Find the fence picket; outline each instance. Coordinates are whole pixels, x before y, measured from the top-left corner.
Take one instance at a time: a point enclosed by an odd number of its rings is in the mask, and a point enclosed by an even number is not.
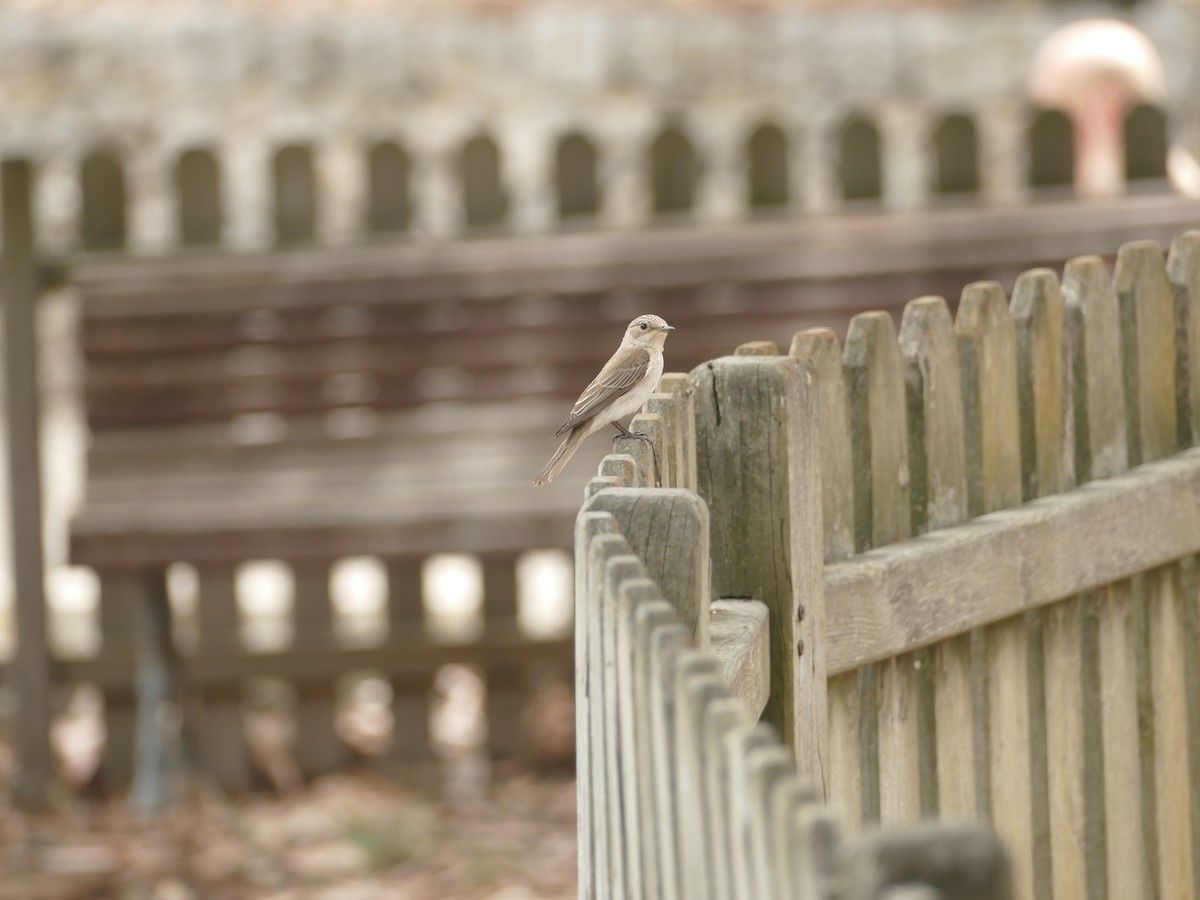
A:
[[[705,723],[705,739],[708,757],[711,761],[707,782],[697,788],[707,791],[708,813],[706,824],[709,831],[709,855],[713,871],[713,895],[719,898],[738,896],[745,888],[745,871],[738,871],[743,851],[736,845],[740,835],[735,825],[732,759],[726,748],[726,740],[735,732],[748,733],[755,723],[744,705],[731,698],[725,697],[713,701],[709,707]]]
[[[1189,850],[1192,844],[1190,790],[1188,717],[1184,657],[1192,650],[1182,647],[1181,570],[1178,564],[1154,570],[1135,582],[1135,611],[1145,618],[1138,621],[1139,715],[1152,726],[1141,731],[1143,828],[1152,884],[1165,896],[1187,896],[1194,886]],[[1181,435],[1177,416],[1179,409],[1176,379],[1176,296],[1165,269],[1161,249],[1150,241],[1122,246],[1118,259],[1116,282],[1122,314],[1122,342],[1131,462],[1148,462],[1177,451]]]
[[[849,403],[843,367],[843,352],[834,333],[826,329],[815,329],[797,333],[793,338],[789,354],[815,376],[817,399],[816,424],[821,461],[824,555],[826,563],[844,558],[854,553],[854,504],[849,423]],[[827,798],[839,809],[848,833],[857,833],[862,808],[861,756],[858,737],[859,729],[858,675],[852,672],[828,679],[829,759]]]
[[[1176,237],[1170,248],[1167,265],[1168,273],[1173,288],[1176,328],[1176,368],[1178,443],[1180,447],[1200,445],[1200,231],[1190,231]]]
[[[1026,623],[1032,829],[1034,837],[1034,889],[1039,897],[1053,891],[1055,897],[1085,896],[1084,834],[1082,735],[1082,631],[1075,599],[1067,599],[1046,609],[1027,612]],[[1070,345],[1064,335],[1064,302],[1056,274],[1046,268],[1022,273],[1013,291],[1012,312],[1017,339],[1023,492],[1026,500],[1067,490],[1074,484],[1074,454]]]
[[[660,713],[654,717],[653,745],[656,823],[660,837],[665,845],[661,861],[662,897],[666,900],[677,900],[688,896],[683,890],[683,827],[678,819],[680,808],[678,794],[677,733],[678,729],[675,684],[677,677],[679,656],[683,653],[689,638],[686,628],[677,623],[656,628],[650,635],[650,701]]]
[[[964,288],[955,324],[963,382],[969,508],[973,516],[1017,505],[1021,502],[1020,440],[1015,332],[1003,291],[996,283],[980,282]],[[1018,617],[993,625],[975,641],[973,684],[987,684],[986,701],[975,704],[975,713],[987,723],[977,723],[978,744],[986,744],[988,763],[986,785],[988,811],[996,828],[1012,849],[1019,896],[1033,896],[1033,835],[1029,794],[1014,789],[1015,785],[1030,785],[1027,637],[1024,617]],[[982,691],[976,691],[976,700],[985,701]]]
[[[608,781],[605,761],[604,698],[601,616],[603,604],[594,601],[604,593],[604,571],[608,558],[627,552],[627,544],[617,532],[615,519],[609,514],[584,512],[577,518],[576,537],[583,554],[582,564],[576,565],[576,651],[589,665],[577,667],[577,779],[586,779],[593,797],[601,803],[580,810],[581,880],[581,887],[591,899],[611,896],[610,853],[607,813]]]
[[[719,813],[711,808],[704,788],[717,756],[706,740],[705,719],[709,704],[722,696],[722,684],[715,660],[699,651],[687,650],[679,655],[676,682],[676,764],[675,768],[677,817],[679,827],[681,892],[685,898],[720,900],[713,890],[716,885],[716,868],[709,836],[713,824],[710,817]]]
[[[850,322],[844,357],[849,396],[857,550],[861,551],[905,539],[911,532],[910,484],[904,374],[895,327],[887,313],[862,313]],[[884,666],[864,665],[859,674],[860,697],[863,811],[866,820],[902,821],[918,818],[920,806],[917,698],[912,655],[906,655]],[[880,779],[879,756],[889,759],[890,778]]]
[[[1120,250],[1114,278],[1118,299],[1121,327],[1121,346],[1130,465],[1137,465],[1161,458],[1175,451],[1177,438],[1175,377],[1175,322],[1174,293],[1166,273],[1161,249],[1152,241],[1125,244]]]
[[[1144,856],[1142,852],[1137,769],[1137,737],[1131,728],[1120,729],[1113,723],[1136,721],[1136,667],[1133,644],[1119,633],[1121,605],[1132,597],[1127,583],[1080,596],[1081,658],[1081,738],[1086,893],[1089,898],[1136,896],[1145,886]],[[1128,467],[1124,386],[1120,365],[1120,319],[1115,288],[1102,261],[1097,257],[1082,257],[1067,262],[1062,285],[1073,386],[1076,478],[1081,482],[1122,474]],[[1059,863],[1056,848],[1055,872],[1070,861]],[[1064,707],[1074,701],[1065,694],[1061,699]]]
[[[667,772],[658,770],[656,745],[656,721],[663,716],[665,710],[656,703],[653,688],[655,683],[654,662],[655,646],[663,629],[677,628],[683,631],[670,605],[660,599],[649,599],[637,606],[634,612],[632,634],[634,730],[638,773],[643,782],[638,798],[639,833],[644,844],[643,863],[643,894],[655,898],[675,898],[677,894],[669,861],[673,858],[670,836],[674,829],[674,810],[671,804],[658,804],[659,778],[668,778]]]
[[[1114,364],[1121,354],[1119,314],[1115,289],[1102,260],[1095,256],[1072,259],[1065,267],[1062,288],[1065,305],[1065,322],[1071,349],[1074,421],[1075,471],[1079,483],[1123,473],[1128,467],[1128,448],[1125,423],[1123,382],[1120,367]]]
[[[912,528],[914,535],[959,522],[967,517],[964,429],[960,368],[952,318],[944,298],[923,297],[906,304],[899,335],[907,398],[909,466],[911,480]],[[974,811],[975,764],[972,750],[974,734],[970,671],[971,661],[970,636],[964,635],[915,652],[919,726],[920,805],[923,816],[943,812],[965,815]]]
[[[695,391],[695,386],[691,377],[684,373],[666,373],[660,381],[659,391],[671,395],[678,410],[677,420],[678,436],[676,467],[676,482],[673,486],[695,491],[697,487],[696,482],[696,422],[693,398]]]

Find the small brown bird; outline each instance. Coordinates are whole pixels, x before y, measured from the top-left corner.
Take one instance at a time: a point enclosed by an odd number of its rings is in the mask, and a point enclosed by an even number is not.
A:
[[[624,437],[638,437],[622,426],[619,420],[634,413],[642,407],[659,382],[664,366],[663,346],[668,332],[675,330],[658,315],[640,315],[629,324],[618,349],[580,396],[566,420],[555,435],[567,435],[544,468],[536,476],[533,483],[539,485],[548,483],[556,477],[588,435],[612,423]]]

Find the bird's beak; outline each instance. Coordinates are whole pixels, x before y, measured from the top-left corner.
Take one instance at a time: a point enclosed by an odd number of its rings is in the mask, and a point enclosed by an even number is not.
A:
[[[663,325],[665,326],[661,326],[661,330],[666,331],[672,331],[676,329],[672,326],[668,325]]]

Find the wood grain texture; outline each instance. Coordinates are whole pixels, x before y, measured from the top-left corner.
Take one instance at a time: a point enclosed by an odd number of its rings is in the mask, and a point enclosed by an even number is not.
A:
[[[1101,662],[1101,697],[1107,864],[1107,890],[1110,898],[1151,896],[1150,864],[1143,839],[1139,738],[1138,719],[1138,670],[1131,585],[1126,581],[1097,591],[1099,649]]]
[[[684,653],[689,638],[686,628],[677,622],[672,625],[662,625],[650,633],[651,656],[649,701],[654,709],[652,739],[654,759],[656,824],[663,842],[663,852],[659,859],[662,896],[668,900],[685,897],[682,872],[683,832],[677,818],[680,809],[677,754],[677,726],[676,687],[679,657]]]
[[[1084,900],[1097,895],[1089,893],[1087,853],[1099,849],[1087,847],[1084,755],[1082,630],[1079,599],[1071,598],[1048,607],[1045,612],[1043,642],[1045,666],[1047,750],[1049,779],[1048,812],[1048,846],[1053,859],[1052,889],[1054,898],[1077,898]]]
[[[850,407],[850,425],[856,530],[854,547],[860,552],[907,538],[911,529],[910,485],[904,375],[893,321],[887,313],[862,313],[850,322],[844,357]],[[916,818],[919,797],[914,788],[919,784],[915,680],[891,667],[860,673],[860,729],[864,819],[879,819],[885,783],[893,819]],[[881,745],[889,756],[889,776],[884,780],[879,755]]]
[[[851,321],[847,337],[844,360],[848,391],[856,525],[856,551],[860,552],[907,538],[911,532],[910,489],[904,368],[899,352],[897,335],[890,315],[881,312],[860,314]]]
[[[1118,477],[1092,482],[1068,493],[1043,498],[1022,507],[984,517],[826,567],[828,666],[831,675],[901,653],[1123,578],[1196,552],[1200,543],[1200,451],[1192,450]],[[960,566],[964,557],[973,561],[970,568]]]
[[[1064,302],[1056,275],[1049,269],[1036,269],[1024,273],[1017,279],[1012,302],[1012,313],[1017,341],[1018,369],[1018,394],[1022,467],[1023,495],[1026,500],[1066,490],[1074,485],[1073,396],[1070,379],[1069,343],[1064,339]]]
[[[616,692],[613,699],[616,705],[620,784],[619,809],[623,851],[627,861],[626,897],[637,898],[657,896],[657,866],[652,859],[654,838],[646,833],[642,815],[643,797],[652,793],[651,771],[642,748],[638,705],[646,690],[646,684],[638,680],[639,608],[660,599],[657,586],[649,578],[626,578],[617,587],[613,612],[615,623]]]
[[[821,478],[825,550],[825,560],[830,561],[850,556],[854,551],[854,504],[849,415],[849,401],[843,366],[843,352],[835,334],[827,329],[814,329],[797,333],[792,340],[790,354],[814,375],[817,398],[816,425],[821,462]]]
[[[706,822],[709,844],[707,854],[712,873],[712,890],[715,897],[739,896],[745,892],[748,875],[744,842],[744,823],[734,818],[746,814],[745,806],[747,801],[744,791],[736,799],[737,788],[734,768],[737,761],[736,750],[727,746],[732,737],[751,733],[755,721],[743,706],[731,698],[721,697],[710,702],[705,715],[706,781],[692,788],[706,792],[709,817]]]
[[[673,398],[679,412],[677,418],[679,432],[676,470],[678,474],[677,483],[672,486],[696,491],[696,451],[695,436],[696,424],[694,402],[695,386],[690,376],[684,373],[666,373],[660,381],[659,391],[670,394]]]
[[[1179,446],[1194,446],[1200,443],[1200,231],[1190,231],[1175,237],[1168,255],[1167,268],[1174,295],[1176,342],[1176,373],[1178,440]]]
[[[744,597],[762,600],[770,610],[771,690],[764,716],[796,752],[801,773],[823,787],[827,779],[827,719],[823,584],[822,516],[819,449],[811,423],[816,417],[811,374],[789,357],[725,357],[703,365],[691,373],[696,384],[699,490],[702,497],[719,501],[711,510],[712,593],[716,598]]]
[[[1191,896],[1195,886],[1191,808],[1191,795],[1198,787],[1190,782],[1186,655],[1196,652],[1196,645],[1186,645],[1182,606],[1184,602],[1180,567],[1176,564],[1152,571],[1145,576],[1151,689],[1153,694],[1154,766],[1157,823],[1159,883],[1162,897]]]
[[[1073,259],[1065,267],[1062,288],[1065,306],[1065,325],[1069,341],[1072,369],[1076,475],[1080,483],[1121,473],[1128,469],[1128,448],[1125,417],[1125,400],[1122,371],[1113,361],[1119,359],[1121,351],[1120,320],[1115,289],[1102,259],[1093,256]]]
[[[1174,294],[1167,276],[1161,250],[1155,242],[1145,241],[1127,244],[1120,249],[1114,278],[1118,299],[1121,328],[1121,349],[1130,466],[1162,458],[1175,450],[1177,438],[1175,373],[1175,311]]]
[[[856,836],[862,829],[863,790],[860,739],[860,726],[861,720],[858,671],[852,668],[841,674],[831,674],[828,681],[830,774],[828,795],[831,808],[835,811],[848,836]]]
[[[660,769],[656,742],[661,739],[660,730],[669,714],[669,710],[656,704],[654,660],[657,643],[663,630],[677,629],[681,634],[684,630],[670,605],[659,599],[650,599],[638,605],[634,613],[632,632],[633,725],[639,777],[643,780],[636,811],[643,848],[643,894],[648,897],[677,898],[677,885],[671,864],[673,860],[674,806],[668,803],[659,804],[660,779],[670,780],[670,771]]]
[[[908,425],[908,464],[911,480],[913,534],[961,522],[967,515],[965,444],[960,366],[953,323],[946,303],[941,297],[922,297],[905,306],[899,334],[899,348],[903,363]]]
[[[767,701],[770,685],[768,611],[763,603],[751,600],[719,600],[711,603],[710,648],[720,662],[727,687],[733,696],[743,701],[755,718],[761,715]]]
[[[711,824],[709,794],[704,789],[710,768],[715,764],[705,733],[705,719],[709,704],[723,695],[723,685],[714,659],[697,651],[685,650],[679,657],[676,684],[675,790],[677,806],[677,822],[679,827],[681,892],[684,897],[716,900],[716,869],[709,842]]]
[[[967,517],[964,419],[959,359],[953,321],[943,298],[924,296],[909,303],[904,311],[898,340],[904,368],[907,404],[909,469],[911,478],[912,532],[916,534],[957,523]],[[964,815],[974,807],[974,712],[970,688],[970,639],[963,635],[914,654],[918,710],[918,762],[920,777],[920,804],[923,816],[934,814],[942,807],[941,794],[946,793],[947,811]]]
[[[969,512],[974,516],[1018,505],[1021,481],[1015,335],[1003,290],[995,282],[979,282],[964,288],[955,322],[955,332],[958,339],[963,388]]]
[[[706,505],[696,494],[680,489],[637,489],[615,488],[598,493],[587,501],[584,511],[604,511],[614,515],[619,530],[644,565],[648,574],[662,589],[665,597],[675,608],[683,623],[692,629],[697,646],[708,646],[710,583],[706,556],[709,545],[709,513]]]
[[[682,476],[683,433],[682,410],[677,398],[672,394],[656,392],[647,401],[644,408],[646,413],[653,416],[658,416],[661,422],[663,454],[660,463],[663,473],[662,487],[687,487],[681,483]]]
[[[593,806],[593,798],[605,796],[600,791],[604,783],[603,749],[596,745],[604,739],[599,729],[603,693],[598,673],[592,663],[599,648],[599,604],[594,601],[603,594],[599,570],[606,553],[620,552],[624,546],[613,515],[601,512],[581,512],[576,522],[575,608],[575,659],[582,661],[575,669],[576,763],[577,782],[585,787],[578,792],[578,850],[580,894],[584,898],[599,898],[609,889],[607,874],[607,829],[601,818],[603,811]]]

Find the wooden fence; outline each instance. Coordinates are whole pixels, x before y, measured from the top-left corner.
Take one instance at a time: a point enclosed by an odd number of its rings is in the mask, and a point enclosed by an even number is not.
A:
[[[887,313],[864,313],[852,321],[844,350],[829,331],[800,332],[786,355],[764,341],[665,382],[684,402],[655,398],[642,425],[653,444],[628,443],[603,462],[577,524],[577,667],[583,895],[639,896],[634,882],[686,896],[820,896],[821,857],[812,849],[830,820],[816,801],[825,797],[848,833],[938,817],[987,821],[1011,852],[1017,897],[1184,897],[1200,895],[1200,684],[1197,558],[1200,546],[1200,412],[1200,231],[1178,236],[1167,259],[1153,242],[1123,246],[1112,277],[1100,258],[1072,259],[1061,277],[1043,268],[1022,274],[1009,302],[999,284],[977,282],[964,289],[955,317],[941,298],[919,298],[906,306],[898,333]],[[766,633],[705,648],[727,614],[751,622],[761,602]],[[763,693],[730,673],[765,669],[770,684],[762,716],[794,751],[784,754],[754,718]],[[726,684],[751,704],[728,701]]]

